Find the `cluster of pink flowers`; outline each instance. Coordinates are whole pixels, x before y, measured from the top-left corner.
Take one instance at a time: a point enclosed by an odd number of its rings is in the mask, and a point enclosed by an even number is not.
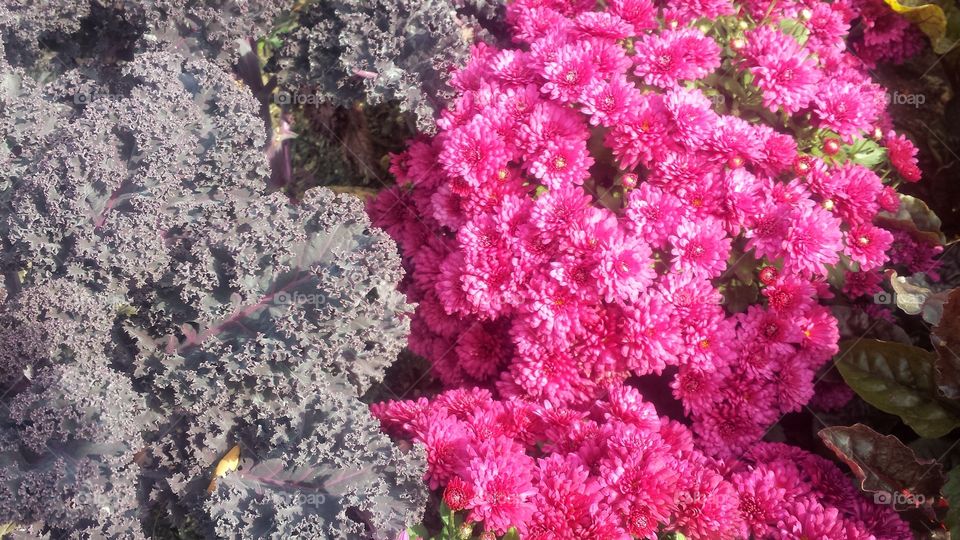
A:
[[[425,444],[429,466],[427,479],[431,487],[445,486],[443,499],[452,510],[465,510],[469,521],[483,522],[486,531],[501,535],[513,526],[528,540],[558,540],[655,538],[661,527],[694,538],[810,538],[838,540],[899,539],[910,537],[910,530],[891,507],[875,505],[862,495],[837,466],[823,458],[780,443],[758,443],[737,460],[715,460],[698,450],[693,432],[676,421],[661,419],[635,388],[612,383],[605,397],[580,407],[557,407],[521,401],[499,401],[484,389],[454,389],[432,400],[402,401],[373,405],[373,411],[389,434]]]
[[[569,483],[586,506],[614,517],[583,519],[643,537],[667,521],[700,538],[735,537],[746,523],[755,531],[779,524],[791,530],[874,530],[819,499],[808,470],[781,471],[795,458],[789,449],[756,444],[782,415],[803,408],[814,394],[815,375],[837,351],[838,323],[825,303],[838,293],[873,294],[897,233],[877,225],[878,214],[898,212],[897,182],[919,180],[914,147],[891,130],[884,93],[843,42],[860,2],[767,1],[687,0],[660,9],[649,0],[611,0],[598,12],[593,1],[517,0],[506,9],[517,48],[477,45],[468,65],[451,78],[460,96],[442,115],[437,136],[418,139],[392,161],[398,186],[383,192],[369,205],[373,220],[399,242],[407,270],[404,290],[416,308],[409,349],[428,359],[445,387],[483,387],[494,394],[449,393],[432,404],[394,404],[379,411],[387,429],[423,442],[431,456],[429,479],[435,489],[456,481],[475,519],[500,532],[510,523],[555,539],[583,513],[553,508]],[[644,375],[661,377],[681,404],[691,429],[660,421],[622,382]],[[716,514],[695,519],[679,510],[675,496],[683,490],[721,489],[741,496],[696,512]],[[851,146],[868,139],[888,155],[872,168],[852,160]],[[550,428],[483,431],[501,415],[532,422],[531,414]],[[731,476],[743,463],[731,461],[748,449],[765,459],[749,473]],[[592,406],[620,420],[611,427],[595,418]],[[546,458],[534,462],[528,450],[545,441]],[[757,506],[744,510],[743,489],[755,491]],[[634,421],[610,409],[627,406],[635,402]],[[612,386],[623,396],[602,401]],[[463,397],[471,407],[443,404]]]
[[[926,38],[920,30],[904,18],[898,15],[882,0],[852,0],[849,4],[852,15],[858,17],[860,36],[852,45],[854,51],[871,68],[880,63],[900,64],[918,54],[926,45]]]

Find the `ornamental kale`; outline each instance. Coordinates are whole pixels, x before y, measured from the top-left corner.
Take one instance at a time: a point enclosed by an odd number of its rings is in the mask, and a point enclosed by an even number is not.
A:
[[[0,411],[0,519],[26,525],[44,521],[57,530],[98,537],[140,537],[136,454],[143,446],[141,422],[147,422],[145,398],[134,389],[131,379],[111,366],[114,314],[109,303],[103,301],[106,291],[94,291],[68,280],[59,280],[23,291],[4,306],[2,327],[4,407]]]
[[[395,447],[381,434],[358,396],[380,381],[407,334],[406,301],[395,289],[402,270],[391,239],[370,225],[358,200],[317,188],[295,206],[280,193],[270,193],[259,102],[219,64],[158,44],[119,65],[90,65],[41,84],[13,67],[3,65],[4,159],[7,164],[0,229],[8,300],[0,318],[0,391],[4,405],[0,419],[0,523],[13,522],[35,534],[138,538],[149,532],[149,515],[165,511],[177,526],[207,537],[234,537],[240,527],[253,537],[346,531],[381,538],[418,519],[424,500],[419,457]],[[239,447],[243,471],[216,468],[232,447]],[[34,114],[38,103],[44,104],[44,115]]]
[[[486,20],[496,12],[497,1],[436,0],[425,1],[314,0],[300,11],[295,28],[280,51],[281,85],[288,92],[314,91],[321,100],[343,105],[365,100],[374,104],[386,101],[399,101],[402,110],[413,112],[420,128],[432,131],[436,114],[454,94],[447,81],[450,72],[465,61],[475,37],[486,33],[476,17]]]
[[[0,36],[7,47],[8,59],[12,65],[39,71],[61,72],[64,66],[84,65],[93,62],[102,64],[131,59],[135,52],[160,44],[192,52],[230,68],[242,53],[240,43],[257,37],[268,29],[275,19],[294,4],[293,0],[152,0],[137,2],[105,0],[76,0],[35,2],[16,0],[0,6]]]

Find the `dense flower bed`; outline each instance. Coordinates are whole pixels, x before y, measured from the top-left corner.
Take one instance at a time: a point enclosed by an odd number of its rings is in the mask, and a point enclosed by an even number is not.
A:
[[[452,77],[460,96],[442,115],[436,137],[418,139],[392,161],[398,184],[371,203],[371,216],[400,244],[408,274],[403,291],[419,306],[412,320],[411,350],[431,360],[433,371],[450,390],[432,401],[391,402],[373,407],[387,431],[426,446],[430,487],[445,489],[449,507],[469,510],[469,519],[498,534],[513,526],[531,538],[588,538],[655,537],[658,530],[678,530],[691,537],[902,538],[910,534],[893,511],[864,500],[831,463],[790,446],[758,442],[784,414],[802,409],[813,397],[816,374],[837,351],[838,325],[827,304],[836,296],[867,297],[879,290],[880,273],[892,252],[903,265],[929,270],[934,252],[874,223],[879,213],[898,211],[897,184],[920,179],[912,143],[891,130],[884,89],[870,81],[867,66],[911,53],[916,35],[868,28],[860,40],[891,40],[890,57],[862,60],[846,47],[850,21],[877,7],[867,2],[673,2],[661,9],[647,0],[612,0],[600,11],[594,2],[518,1],[507,6],[516,48],[475,47],[470,63]],[[683,418],[663,418],[630,383],[646,375],[657,376],[683,408]]]

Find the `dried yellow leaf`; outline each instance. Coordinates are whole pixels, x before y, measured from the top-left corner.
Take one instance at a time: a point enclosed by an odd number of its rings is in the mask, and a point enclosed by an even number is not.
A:
[[[232,471],[238,470],[240,456],[240,449],[239,445],[236,445],[228,451],[222,459],[218,462],[208,488],[208,493],[212,493],[216,488],[216,479],[223,476]]]
[[[901,15],[912,23],[928,37],[934,50],[938,54],[944,54],[955,46],[955,40],[947,38],[947,16],[944,11],[939,5],[931,3],[913,6],[901,4],[898,0],[885,0],[886,4],[897,13]]]

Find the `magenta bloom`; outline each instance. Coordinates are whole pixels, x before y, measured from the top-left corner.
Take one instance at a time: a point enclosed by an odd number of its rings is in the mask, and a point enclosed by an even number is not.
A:
[[[763,102],[766,107],[775,112],[781,108],[790,113],[794,113],[807,106],[816,93],[815,85],[819,82],[821,75],[814,62],[808,59],[808,55],[793,37],[784,34],[769,27],[763,26],[747,34],[748,44],[746,66],[754,77],[754,83],[763,93]]]
[[[676,233],[670,237],[670,241],[673,246],[674,263],[677,269],[693,276],[710,278],[718,276],[724,271],[732,242],[726,235],[722,226],[716,220],[699,223],[683,220],[677,228]]]
[[[829,79],[822,84],[814,98],[814,115],[821,127],[829,129],[849,138],[861,131],[870,131],[872,124],[876,119],[880,110],[879,104],[885,99],[878,88],[872,88],[864,84],[860,85],[835,79]]]
[[[525,539],[630,539],[679,531],[693,539],[902,537],[907,525],[893,512],[862,497],[836,466],[791,446],[760,442],[783,415],[812,404],[836,408],[851,398],[850,391],[826,379],[815,385],[843,338],[862,334],[871,317],[892,318],[890,310],[870,302],[888,268],[936,276],[941,249],[884,214],[901,211],[897,183],[920,179],[914,145],[892,131],[882,90],[845,43],[903,52],[912,47],[906,26],[877,0],[844,2],[748,0],[605,0],[513,0],[506,5],[506,35],[475,45],[467,65],[450,76],[455,91],[432,136],[423,135],[390,160],[398,186],[385,190],[368,206],[374,221],[398,241],[406,274],[400,288],[411,304],[409,349],[427,360],[441,387],[439,397],[373,407],[386,432],[425,447],[429,484],[467,514],[487,538],[515,527]],[[871,165],[848,149],[880,133],[887,157]]]
[[[650,34],[635,44],[636,53],[634,60],[636,65],[635,74],[643,79],[645,83],[663,88],[670,88],[685,80],[693,80],[706,76],[720,65],[720,48],[713,40],[698,30],[690,28],[672,29],[664,30],[660,35]]]
[[[447,416],[444,411],[432,410],[412,421],[412,431],[423,443],[427,451],[427,460],[429,467],[425,478],[432,489],[444,485],[461,470],[464,465],[467,456],[469,436],[465,425]]]
[[[548,143],[530,160],[529,172],[549,188],[557,189],[573,185],[581,185],[589,175],[589,168],[593,163],[593,159],[588,153],[582,141],[560,140]]]
[[[542,75],[545,81],[540,90],[549,95],[551,99],[566,103],[579,101],[585,90],[595,81],[596,67],[593,48],[586,41],[562,46],[557,52],[555,58],[545,64],[542,71]]]
[[[672,142],[668,135],[670,127],[670,116],[659,93],[642,96],[636,108],[626,115],[622,123],[614,127],[609,133],[605,142],[612,150],[622,168],[629,169],[640,163],[648,165],[654,162],[668,150],[676,148],[679,143]]]
[[[846,236],[846,248],[845,252],[853,261],[859,263],[861,271],[867,271],[882,265],[887,259],[887,253],[893,240],[892,234],[887,230],[870,225],[860,224],[850,229]]]
[[[818,207],[807,207],[794,217],[782,247],[785,267],[796,271],[802,275],[826,275],[828,265],[836,264],[839,259],[838,253],[842,248],[840,226],[839,221],[824,210]]]
[[[470,185],[475,187],[492,180],[498,170],[505,167],[509,158],[507,147],[503,140],[495,134],[495,130],[490,122],[480,117],[450,133],[439,159],[447,173],[461,178]]]
[[[884,139],[884,143],[888,151],[889,159],[891,163],[903,179],[909,182],[916,182],[920,180],[921,176],[921,172],[917,164],[916,155],[918,151],[911,141],[903,135],[896,135],[893,131],[889,131]]]
[[[668,236],[673,233],[680,221],[686,214],[686,210],[682,202],[675,196],[649,183],[644,183],[630,193],[626,214],[641,237],[647,240],[651,245],[659,247],[666,241]]]
[[[635,32],[638,32],[657,27],[656,14],[657,10],[652,0],[611,0],[608,4],[610,11],[632,25]]]
[[[652,284],[656,274],[653,267],[650,248],[638,237],[629,238],[617,237],[601,248],[598,265],[595,272],[600,293],[607,302],[619,302],[636,301],[640,295]]]
[[[533,460],[523,452],[522,447],[506,437],[496,437],[491,439],[478,441],[470,449],[470,461],[466,468],[466,480],[472,485],[473,497],[469,505],[471,521],[482,521],[487,529],[503,534],[512,526],[525,524],[534,513],[535,508],[531,500],[536,493],[532,484],[533,468]]]
[[[629,112],[635,109],[642,98],[638,89],[623,77],[616,77],[609,81],[596,82],[586,89],[582,98],[582,111],[590,116],[590,125],[601,125],[609,127],[629,118]]]

